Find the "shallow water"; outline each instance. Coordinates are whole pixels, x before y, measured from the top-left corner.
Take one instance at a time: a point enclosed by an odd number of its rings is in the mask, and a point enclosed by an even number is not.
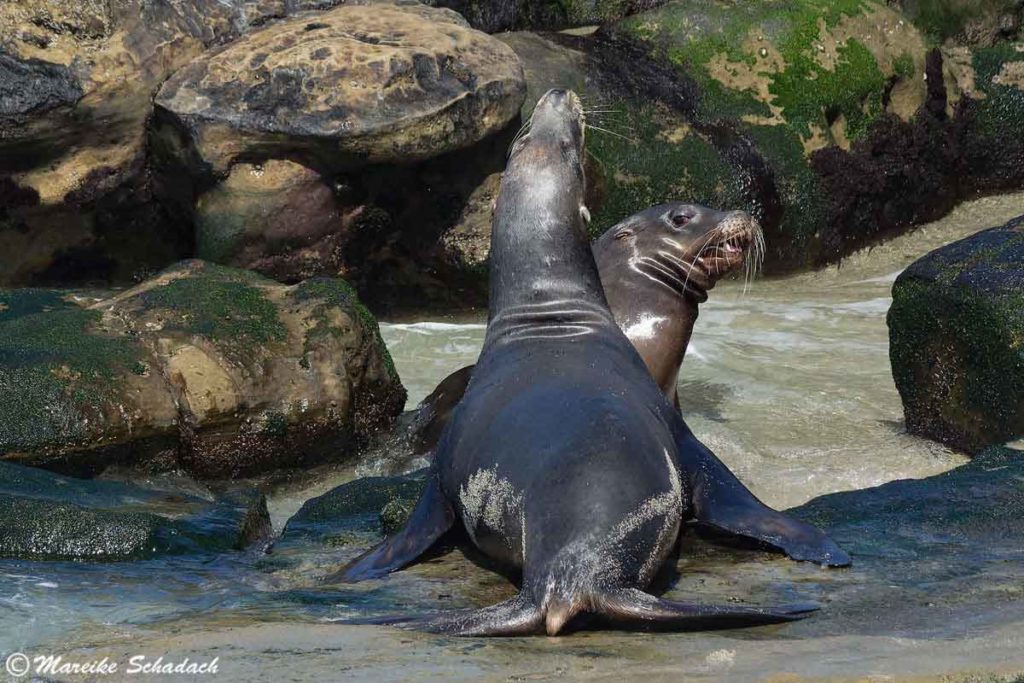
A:
[[[834,621],[812,619],[798,625],[713,634],[659,634],[586,633],[563,639],[456,640],[395,632],[389,629],[325,624],[325,620],[405,608],[433,609],[446,604],[487,604],[512,593],[508,583],[466,561],[459,553],[366,587],[319,587],[316,578],[354,553],[342,547],[266,558],[255,552],[212,558],[178,558],[112,565],[0,561],[0,652],[115,654],[222,656],[230,678],[404,680],[431,676],[458,679],[488,678],[621,677],[640,673],[655,680],[680,676],[753,678],[792,671],[804,676],[850,676],[870,672],[919,677],[951,672],[1024,670],[1024,602],[990,599],[990,608],[972,620],[922,617],[927,623],[903,624],[875,635],[861,613]],[[901,407],[889,370],[885,319],[892,281],[907,264],[932,248],[1024,213],[1024,193],[968,202],[942,221],[848,260],[839,268],[756,284],[745,296],[739,283],[722,283],[703,307],[681,378],[683,411],[692,429],[770,505],[787,508],[828,492],[868,487],[895,479],[926,477],[965,462],[961,455],[904,433]],[[755,553],[702,549],[679,566],[684,575],[675,592],[702,591],[715,598],[770,602],[806,597],[827,601],[840,574]],[[482,319],[382,324],[382,330],[408,391],[411,408],[446,374],[474,361],[485,333]],[[357,462],[318,469],[274,489],[269,500],[278,530],[302,502],[356,476],[404,470],[418,465],[389,455],[382,446]],[[846,594],[873,590],[866,578],[844,576]]]

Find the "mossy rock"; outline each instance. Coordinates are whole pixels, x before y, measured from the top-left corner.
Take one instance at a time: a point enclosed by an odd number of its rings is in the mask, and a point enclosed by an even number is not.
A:
[[[558,86],[576,88],[591,111],[586,150],[600,172],[587,175],[600,189],[591,229],[595,237],[626,216],[658,202],[682,200],[749,211],[763,224],[767,245],[765,272],[783,273],[835,263],[849,253],[946,214],[961,198],[1024,187],[1024,89],[1021,45],[1003,44],[975,50],[938,44],[893,7],[869,0],[779,0],[763,3],[676,0],[607,25],[592,36],[516,33],[499,36],[518,53],[527,76],[528,95],[523,117],[546,89]]]
[[[760,184],[764,189],[742,195],[740,203],[764,223],[768,244],[767,269],[788,270],[832,261],[873,237],[871,224],[859,227],[861,234],[829,235],[831,220],[828,189],[811,161],[821,150],[834,149],[849,153],[886,118],[906,123],[917,117],[927,99],[925,72],[929,46],[924,36],[896,11],[881,3],[861,1],[785,0],[767,3],[715,2],[711,0],[680,0],[617,23],[610,32],[617,40],[638,46],[657,63],[674,68],[691,87],[688,105],[692,121],[718,133],[714,145],[728,159],[746,144],[764,165],[748,164],[746,173],[733,162],[729,171],[738,185]],[[730,136],[741,139],[742,146],[730,141]]]
[[[340,536],[369,543],[374,537],[392,533],[404,524],[421,494],[428,471],[424,469],[410,474],[387,477],[370,477],[354,480],[306,502],[302,507],[287,523],[281,537],[275,544],[275,548],[282,548],[310,542],[325,543]]]
[[[6,459],[73,471],[97,471],[112,463],[128,460],[183,467],[198,477],[226,478],[276,468],[299,467],[323,459],[343,457],[371,434],[390,425],[406,397],[374,319],[343,280],[316,279],[288,287],[247,272],[189,260],[138,286],[98,302],[50,291],[7,294],[9,309],[0,312],[0,385],[1,389],[0,451]]]
[[[269,536],[271,528],[265,498],[253,489],[237,490],[220,498],[205,499],[186,493],[151,490],[128,484],[67,478],[48,472],[0,462],[0,558],[42,561],[98,561],[107,562],[147,559],[161,555],[223,552],[242,549]]]
[[[972,454],[987,446],[1024,435],[1024,216],[1001,227],[987,230],[934,251],[914,263],[894,282],[893,303],[889,312],[890,354],[894,378],[902,399],[908,430]]]

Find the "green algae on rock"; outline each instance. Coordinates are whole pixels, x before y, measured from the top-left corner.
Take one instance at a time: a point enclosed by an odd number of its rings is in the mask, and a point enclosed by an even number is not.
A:
[[[160,491],[114,482],[73,479],[41,470],[0,462],[0,539],[0,558],[52,561],[97,561],[108,562],[148,559],[159,555],[240,550],[269,537],[271,529],[265,498],[253,489],[236,490],[217,498],[206,499],[183,493]]]
[[[908,432],[925,436],[971,454],[1024,434],[1024,216],[1001,227],[987,230],[934,251],[914,263],[902,273],[893,286],[893,303],[889,312],[890,354],[895,382],[903,402]]]
[[[0,350],[0,381],[3,391],[0,449],[5,459],[75,471],[94,471],[119,461],[143,461],[154,467],[180,466],[199,477],[231,477],[276,468],[299,467],[317,461],[341,458],[377,430],[388,427],[404,403],[405,395],[373,319],[346,285],[324,280],[288,287],[247,272],[191,260],[167,270],[149,281],[107,299],[0,320],[4,332]],[[39,294],[52,308],[54,294]]]
[[[379,536],[390,532],[404,524],[421,493],[426,479],[427,470],[423,469],[406,475],[362,478],[339,486],[322,495],[307,501],[287,523],[281,537],[275,544],[275,548],[299,542],[325,542],[343,532],[348,534],[359,533],[365,538],[368,534]]]

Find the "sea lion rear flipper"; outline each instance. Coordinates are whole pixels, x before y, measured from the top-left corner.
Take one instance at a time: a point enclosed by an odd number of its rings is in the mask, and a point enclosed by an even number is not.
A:
[[[512,598],[497,604],[480,609],[458,610],[420,617],[385,617],[374,621],[379,624],[390,624],[405,629],[460,636],[514,636],[535,634],[543,631],[543,612],[520,593]]]
[[[441,490],[437,475],[431,472],[425,488],[406,525],[397,533],[357,558],[336,574],[330,576],[325,581],[337,581],[354,582],[381,577],[407,566],[425,552],[450,529],[455,519],[454,511]]]
[[[644,624],[682,630],[729,628],[795,621],[807,617],[820,607],[815,603],[802,603],[772,607],[750,607],[730,605],[689,604],[659,598],[638,589],[620,589],[597,598],[598,612],[610,620],[633,624]]]
[[[852,564],[849,555],[816,527],[772,509],[757,499],[719,459],[691,434],[680,443],[679,462],[691,481],[694,520],[700,523],[731,534],[755,540],[778,549],[794,560],[815,562],[824,566],[843,567]]]

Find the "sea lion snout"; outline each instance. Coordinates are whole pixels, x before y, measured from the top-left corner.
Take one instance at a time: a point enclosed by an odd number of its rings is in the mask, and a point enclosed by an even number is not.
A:
[[[574,91],[561,89],[551,89],[538,101],[527,127],[530,131],[526,134],[530,139],[556,141],[565,147],[581,149],[584,139],[585,119],[581,101]]]

